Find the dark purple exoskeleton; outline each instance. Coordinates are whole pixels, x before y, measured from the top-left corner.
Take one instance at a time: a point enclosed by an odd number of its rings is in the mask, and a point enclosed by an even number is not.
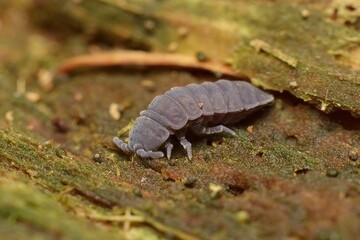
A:
[[[129,142],[125,143],[117,137],[113,137],[113,142],[124,152],[133,152],[143,158],[152,158],[154,159],[163,157],[165,153],[157,150],[163,146],[166,150],[167,158],[170,158],[173,145],[170,141],[172,134],[176,137],[187,152],[188,159],[192,158],[191,144],[185,137],[186,132],[189,130],[195,134],[200,135],[207,135],[217,133],[227,133],[234,136],[236,133],[224,125],[238,122],[251,112],[273,101],[274,97],[267,93],[244,81],[238,81],[220,80],[216,82],[206,82],[202,84],[192,84],[182,87],[175,87],[161,95],[154,98],[146,110],[142,111],[136,120],[133,128],[130,132],[129,138]]]

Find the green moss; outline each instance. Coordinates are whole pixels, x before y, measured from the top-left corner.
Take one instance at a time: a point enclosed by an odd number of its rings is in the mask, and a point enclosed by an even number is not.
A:
[[[234,55],[233,61],[234,67],[240,71],[244,71],[250,75],[253,83],[262,87],[282,92],[287,91],[300,98],[315,105],[323,111],[328,112],[338,108],[349,111],[356,116],[360,114],[360,103],[358,97],[360,93],[358,76],[358,72],[339,65],[328,52],[354,44],[349,40],[344,39],[356,39],[359,43],[360,35],[356,32],[340,27],[324,21],[319,13],[314,11],[308,19],[303,19],[300,14],[300,7],[284,4],[269,4],[266,9],[261,5],[253,4],[252,9],[259,14],[247,15],[247,23],[253,27],[247,37],[241,41]],[[255,39],[260,39],[273,48],[294,59],[299,63],[296,67],[292,68],[272,54],[261,51],[257,53],[255,48],[248,44]]]
[[[22,182],[21,179],[7,178],[2,174],[0,181],[0,192],[1,196],[0,203],[0,220],[2,227],[0,230],[6,236],[12,236],[12,239],[23,239],[27,233],[27,238],[36,239],[87,239],[114,238],[117,234],[105,231],[103,228],[95,226],[89,227],[92,225],[84,219],[77,218],[70,213],[66,212],[64,208],[59,204],[57,199],[50,192],[46,193],[40,190],[28,182]],[[5,230],[4,226],[8,226]]]

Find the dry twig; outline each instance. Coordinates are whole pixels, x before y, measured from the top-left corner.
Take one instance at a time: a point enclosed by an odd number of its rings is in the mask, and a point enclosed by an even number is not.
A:
[[[223,75],[245,79],[249,78],[243,74],[234,71],[229,67],[223,65],[210,62],[200,62],[194,57],[178,54],[160,53],[125,50],[121,51],[100,53],[78,56],[69,59],[59,66],[58,71],[59,73],[66,74],[81,69],[98,67],[121,66],[134,66],[157,67],[165,67],[186,69],[193,70],[204,70]]]

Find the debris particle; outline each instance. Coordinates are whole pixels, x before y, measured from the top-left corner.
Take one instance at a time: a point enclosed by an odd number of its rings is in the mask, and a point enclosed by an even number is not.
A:
[[[303,9],[301,12],[301,17],[302,15],[303,19],[307,19],[310,15],[310,13],[307,9]]]
[[[357,151],[353,149],[354,150],[350,150],[348,154],[350,160],[355,161],[358,159],[358,155]]]
[[[190,177],[186,177],[184,180],[184,186],[188,188],[192,188],[194,187],[196,182],[197,182],[197,178]]]
[[[327,103],[328,96],[329,90],[328,88],[326,91],[325,97],[325,101],[321,101],[321,106],[320,110],[322,111],[326,111],[326,110],[329,105],[329,103]]]
[[[338,171],[335,169],[328,169],[326,172],[326,176],[335,178],[336,177],[339,175],[339,171]]]
[[[263,41],[259,39],[255,39],[250,42],[250,46],[251,46],[258,52],[262,51],[276,58],[292,67],[296,68],[298,64],[298,60],[286,54],[282,51],[279,49],[274,47],[266,42]]]
[[[29,169],[27,169],[26,172],[31,178],[35,178],[39,176],[37,175],[39,175],[37,171]]]
[[[34,125],[30,123],[30,125],[29,123],[26,127],[27,129],[32,131],[35,127]]]
[[[187,28],[183,26],[184,27],[180,27],[178,30],[178,33],[180,37],[184,37],[183,38],[187,36],[189,32],[188,28]]]
[[[155,30],[156,25],[154,21],[152,20],[146,20],[143,24],[144,27],[147,31],[152,32]]]
[[[350,11],[355,11],[356,9],[356,7],[351,4],[349,4],[345,6],[346,9]]]
[[[325,11],[329,18],[334,21],[338,22],[347,26],[353,26],[356,28],[358,22],[360,10],[360,2],[357,0],[333,0],[329,6]]]
[[[144,81],[143,79],[140,83],[141,87],[150,92],[154,92],[156,90],[156,86],[154,82],[154,81],[146,79]]]
[[[168,47],[168,51],[171,52],[175,52],[178,48],[178,43],[176,42],[171,42]]]
[[[142,177],[140,181],[142,183],[144,183],[148,180],[147,177]]]
[[[38,93],[34,92],[27,92],[25,95],[26,99],[29,100],[29,101],[34,103],[39,101],[40,99],[40,95]]]
[[[197,52],[196,55],[196,57],[199,62],[205,62],[209,60],[207,56],[204,54],[206,53],[204,53],[200,51],[201,52]]]
[[[321,105],[320,110],[324,112],[325,112],[327,108],[329,105],[329,104],[323,101],[321,101]]]
[[[55,127],[57,131],[61,133],[65,133],[69,131],[69,127],[67,123],[63,119],[59,118],[54,118],[52,121],[53,126]]]
[[[37,75],[39,84],[42,88],[44,90],[48,92],[52,90],[54,86],[53,79],[53,74],[49,71],[44,69],[40,69]]]
[[[218,147],[217,141],[212,139],[207,139],[206,142],[207,145],[210,146],[214,147],[214,148]],[[221,144],[221,140],[219,143]]]
[[[256,157],[257,156],[261,158],[263,157],[264,153],[263,151],[260,151],[256,153]]]
[[[103,154],[99,152],[96,152],[93,156],[93,158],[92,158],[94,162],[99,163],[105,162],[103,161],[105,160]]]
[[[217,184],[210,183],[209,186],[209,188],[211,192],[211,198],[215,199],[219,197],[220,197],[221,193],[223,189],[221,185],[217,185]]]
[[[83,99],[83,94],[79,92],[76,92],[74,96],[74,100],[78,102],[81,102]]]
[[[242,224],[245,223],[249,222],[250,216],[248,212],[243,210],[238,212],[237,211],[235,218],[236,216],[236,220],[240,223]]]
[[[294,176],[305,174],[310,170],[309,168],[305,166],[306,167],[303,167],[297,168],[293,170],[294,174]]]
[[[5,114],[5,118],[9,124],[13,123],[14,120],[13,111],[7,111]]]
[[[132,99],[128,98],[124,100],[120,103],[120,111],[123,111],[128,108],[132,106],[133,104],[133,103]]]
[[[298,87],[298,83],[295,81],[291,81],[293,82],[290,82],[289,86],[294,89]]]
[[[254,142],[254,133],[253,135],[254,131],[254,127],[255,126],[252,125],[248,126],[246,130],[247,130],[248,134],[249,141]]]
[[[247,127],[247,132],[251,134],[253,133],[254,126],[252,125]]]
[[[344,199],[345,199],[347,194],[345,193],[347,192],[341,191],[339,193],[339,199],[343,200]]]
[[[87,114],[82,111],[78,111],[78,113],[77,111],[74,117],[75,120],[77,125],[85,125],[87,121],[88,117]]]
[[[121,116],[121,109],[119,104],[115,103],[111,103],[109,107],[109,113],[111,117],[115,120],[120,120]]]

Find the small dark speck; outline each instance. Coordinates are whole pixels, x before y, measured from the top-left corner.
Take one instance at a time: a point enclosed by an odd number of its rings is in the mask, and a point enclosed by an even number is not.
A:
[[[230,185],[227,187],[227,191],[236,196],[238,196],[244,193],[246,189],[244,187],[235,185]]]
[[[350,152],[349,150],[348,156],[350,160],[355,161],[358,159],[358,154],[355,150],[351,150]]]
[[[193,188],[195,185],[197,181],[197,179],[192,177],[186,177],[184,181],[184,186],[188,188]]]
[[[205,55],[206,54],[200,51],[196,53],[196,57],[199,62],[206,62],[208,59],[209,58]]]
[[[100,153],[98,152],[93,155],[93,160],[98,163],[100,163],[104,162],[104,156]]]
[[[175,166],[176,165],[175,162],[170,161],[169,163],[168,161],[168,165],[171,166]]]
[[[264,153],[265,152],[260,151],[256,153],[256,157],[257,156],[261,158],[263,157]]]
[[[76,114],[75,117],[74,116],[77,125],[82,125],[86,124],[87,119],[88,117],[85,113],[81,112],[80,112]]]
[[[346,5],[345,8],[350,11],[355,11],[356,9],[356,7],[350,4],[348,5]]]
[[[305,167],[301,168],[299,168],[294,170],[294,174],[297,175],[306,174],[309,170],[309,168]]]
[[[338,176],[339,175],[339,171],[335,169],[328,169],[326,172],[326,176],[329,177],[333,177],[334,178]]]
[[[69,127],[68,125],[63,119],[59,118],[54,118],[53,120],[52,118],[52,123],[56,130],[57,131],[61,133],[65,133],[69,131]]]

